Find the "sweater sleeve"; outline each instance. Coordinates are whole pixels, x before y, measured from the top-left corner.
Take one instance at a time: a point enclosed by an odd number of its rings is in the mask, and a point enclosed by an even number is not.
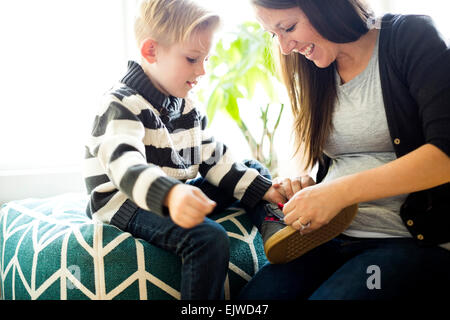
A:
[[[214,185],[219,187],[246,205],[253,207],[256,203],[260,201],[272,184],[270,180],[264,177],[255,169],[249,168],[243,164],[236,161],[226,145],[216,140],[207,127],[207,120],[206,116],[201,116],[202,142],[202,153],[201,151],[202,160],[199,169],[200,174],[207,180]]]
[[[412,16],[407,16],[402,21],[395,36],[395,43],[397,43],[397,59],[402,62],[400,66],[402,72],[406,77],[411,95],[417,103],[424,136],[426,142],[434,145],[450,156],[450,51],[445,41],[435,27],[431,18],[427,16]]]
[[[96,145],[94,154],[98,159],[112,183],[132,201],[141,208],[163,215],[163,201],[170,188],[181,182],[168,176],[158,166],[147,164],[145,146],[143,140],[145,133],[145,127],[139,118],[140,110],[131,110],[118,101],[111,101],[103,114],[97,117],[94,125],[93,136]]]

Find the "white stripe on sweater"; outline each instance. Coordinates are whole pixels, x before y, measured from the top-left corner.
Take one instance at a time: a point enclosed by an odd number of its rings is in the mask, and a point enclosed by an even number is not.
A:
[[[132,192],[132,196],[138,206],[148,211],[152,211],[147,205],[147,194],[150,187],[153,182],[160,176],[165,176],[164,172],[157,166],[150,166],[149,168],[142,172],[139,176],[136,181]]]
[[[259,174],[257,170],[253,169],[248,169],[236,185],[233,193],[234,197],[240,200],[244,195],[248,187],[252,182]]]
[[[115,160],[109,164],[108,169],[109,176],[110,176],[116,185],[120,185],[120,183],[124,175],[130,167],[137,165],[148,165],[142,155],[138,152],[127,152],[123,154],[122,153],[121,157]]]
[[[195,178],[197,176],[199,168],[199,165],[192,165],[187,168],[183,169],[179,169],[167,167],[161,167],[162,170],[169,176],[176,179],[181,180],[186,180]]]
[[[121,207],[123,203],[127,200],[127,196],[123,193],[121,192],[117,192],[108,202],[108,203],[97,211],[94,213],[93,218],[104,223],[108,223],[109,224],[112,218],[117,211],[117,209]]]
[[[234,162],[230,156],[229,157],[230,153],[228,149],[223,156],[219,159],[215,159],[214,167],[211,168],[208,172],[206,176],[206,179],[215,185],[219,185],[219,184],[222,179],[230,170]]]
[[[201,145],[200,136],[200,128],[198,127],[193,128],[185,130],[178,130],[171,133],[165,128],[153,129],[145,129],[145,136],[142,142],[146,145],[151,145],[158,148],[167,148],[174,149],[178,151],[187,148],[197,147]]]
[[[134,95],[129,97],[124,97],[121,103],[123,105],[128,109],[134,113],[136,115],[140,114],[142,111],[150,109],[155,115],[160,116],[160,115],[156,108],[155,108],[147,101],[142,96],[138,95]]]
[[[105,169],[101,164],[98,158],[88,158],[90,159],[85,159],[83,163],[83,173],[85,177],[89,177],[102,175],[105,174]]]
[[[106,136],[103,140],[100,146],[98,153],[98,157],[102,163],[103,166],[108,167],[108,163],[110,160],[111,156],[118,146],[122,144],[126,144],[132,146],[137,149],[141,154],[142,152],[141,158],[145,153],[145,147],[143,143],[138,139],[134,137],[129,135],[124,134],[122,135],[110,136]]]
[[[136,140],[140,141],[141,144],[142,139],[145,135],[145,129],[142,123],[136,119],[137,120],[120,119],[116,119],[109,122],[105,131],[104,136],[126,135],[131,136]]]
[[[138,115],[143,111],[149,109],[159,116],[159,112],[147,101],[140,95],[134,95],[127,97],[123,97],[122,101],[112,94],[107,94],[102,97],[100,103],[100,107],[96,111],[96,115],[99,116],[103,115],[108,109],[111,103],[112,102],[116,102],[122,105],[132,112],[133,114]],[[113,88],[110,92],[113,92],[118,89],[127,87],[121,83]]]
[[[116,187],[111,181],[108,182],[104,183],[95,187],[94,191],[96,192],[103,193],[111,192],[118,189]]]

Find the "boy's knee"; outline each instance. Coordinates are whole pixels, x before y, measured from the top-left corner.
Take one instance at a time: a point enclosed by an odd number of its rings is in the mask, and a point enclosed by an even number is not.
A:
[[[194,235],[197,245],[205,246],[209,248],[213,248],[219,252],[229,252],[229,239],[228,235],[226,231],[219,223],[209,220],[205,220],[205,222],[198,226],[197,230],[196,235]]]

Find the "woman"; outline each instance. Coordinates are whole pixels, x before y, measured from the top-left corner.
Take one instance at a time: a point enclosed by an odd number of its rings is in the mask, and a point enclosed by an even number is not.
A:
[[[242,291],[240,299],[386,299],[411,296],[426,293],[426,299],[439,295],[439,289],[446,290],[450,287],[450,251],[441,247],[450,240],[450,51],[428,17],[419,16],[386,15],[377,21],[361,0],[252,0],[259,23],[278,40],[280,52],[280,70],[290,98],[295,119],[297,150],[302,150],[308,169],[318,162],[317,184],[307,183],[311,178],[286,179],[282,185],[289,201],[284,205],[285,223],[306,234],[326,225],[340,210],[353,204],[359,204],[358,214],[343,234],[286,264],[264,266]]]

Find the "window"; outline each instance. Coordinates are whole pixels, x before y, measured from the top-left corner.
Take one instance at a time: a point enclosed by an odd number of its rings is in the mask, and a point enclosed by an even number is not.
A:
[[[450,10],[450,2],[442,0],[429,0],[425,1],[421,0],[368,0],[371,6],[378,15],[389,12],[390,13],[413,14],[424,14],[432,17],[436,25],[443,35],[448,39],[450,39],[450,21],[448,18],[448,13]]]
[[[125,70],[128,53],[128,38],[126,24],[128,9],[126,3],[135,2],[128,0],[84,0],[72,1],[50,0],[24,0],[20,1],[6,0],[0,2],[0,37],[2,41],[0,89],[2,98],[0,108],[0,203],[11,199],[32,196],[43,196],[56,194],[60,191],[83,191],[80,173],[80,161],[84,155],[83,142],[90,129],[93,111],[99,98]]]
[[[15,1],[0,1],[0,30],[3,43],[0,64],[2,75],[0,82],[2,93],[0,133],[0,147],[2,151],[0,162],[0,170],[44,168],[77,165],[83,154],[81,139],[89,132],[91,123],[87,120],[92,113],[101,94],[118,79],[126,65],[126,55],[124,19],[124,1],[114,0],[90,0],[68,1],[49,0],[35,1],[31,0]]]

